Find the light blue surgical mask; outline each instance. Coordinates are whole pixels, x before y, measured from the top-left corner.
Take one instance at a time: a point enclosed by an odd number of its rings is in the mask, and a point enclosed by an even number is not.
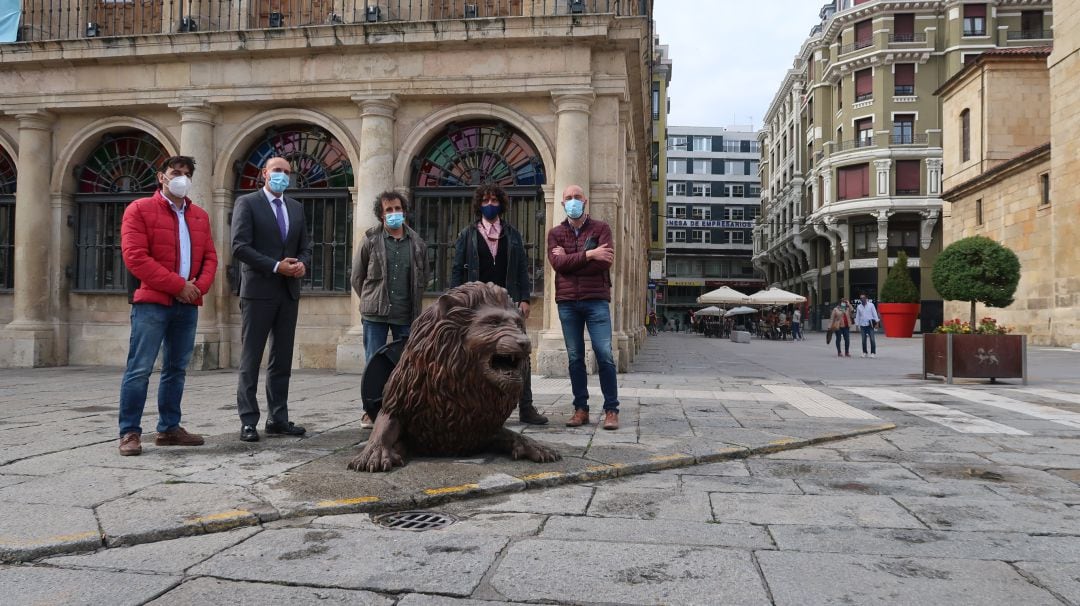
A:
[[[404,224],[404,214],[400,212],[385,213],[385,222],[386,226],[392,229],[398,229]]]
[[[290,184],[290,176],[282,172],[274,172],[269,174],[268,185],[269,189],[273,192],[279,194],[285,191]]]
[[[583,215],[584,207],[584,201],[577,199],[573,199],[565,201],[564,206],[567,216],[573,219],[578,219]]]

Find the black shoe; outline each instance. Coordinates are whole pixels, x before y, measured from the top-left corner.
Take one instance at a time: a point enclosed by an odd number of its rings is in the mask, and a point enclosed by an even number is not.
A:
[[[265,426],[265,430],[267,434],[279,435],[298,436],[304,435],[306,431],[304,427],[295,425],[293,422],[281,423],[276,423],[268,421]]]
[[[519,421],[526,424],[543,425],[548,423],[548,418],[538,412],[536,408],[530,403],[521,403],[519,406]]]
[[[253,425],[243,425],[240,434],[241,441],[250,442],[256,442],[260,440],[260,437],[256,427]]]

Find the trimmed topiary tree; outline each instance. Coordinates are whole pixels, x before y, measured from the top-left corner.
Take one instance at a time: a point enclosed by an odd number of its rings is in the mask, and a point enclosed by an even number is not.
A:
[[[981,236],[974,236],[959,240],[948,246],[938,257],[933,267],[932,282],[939,293],[945,300],[970,301],[970,326],[976,326],[976,303],[981,302],[988,306],[1001,308],[1011,304],[1020,278],[1021,265],[1015,253],[1008,248],[988,238]]]
[[[914,284],[908,269],[908,258],[905,252],[901,251],[898,255],[896,262],[890,270],[879,294],[879,302],[888,303],[907,303],[912,304],[921,302],[918,287]]]

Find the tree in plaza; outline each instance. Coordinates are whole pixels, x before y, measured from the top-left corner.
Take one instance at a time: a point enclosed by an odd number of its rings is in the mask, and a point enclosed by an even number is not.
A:
[[[956,241],[947,247],[938,257],[933,267],[932,280],[935,287],[945,300],[970,301],[970,326],[976,326],[976,303],[981,302],[990,307],[1005,307],[1011,304],[1020,278],[1021,265],[1015,253],[1008,248],[988,238],[981,236],[973,236]]]
[[[912,280],[908,268],[908,258],[905,252],[901,251],[898,255],[896,262],[889,271],[878,297],[880,303],[920,303],[919,290]]]

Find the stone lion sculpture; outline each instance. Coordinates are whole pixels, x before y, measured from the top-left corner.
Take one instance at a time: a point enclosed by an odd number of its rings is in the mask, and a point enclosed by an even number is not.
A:
[[[524,330],[523,319],[511,302],[505,289],[490,283],[471,282],[449,290],[416,319],[404,350],[385,387],[382,406],[366,445],[347,467],[355,471],[382,472],[404,464],[406,453],[425,456],[461,456],[491,450],[538,462],[551,462],[561,458],[556,451],[516,432],[503,428],[504,422],[516,408],[520,397],[531,344]]]

